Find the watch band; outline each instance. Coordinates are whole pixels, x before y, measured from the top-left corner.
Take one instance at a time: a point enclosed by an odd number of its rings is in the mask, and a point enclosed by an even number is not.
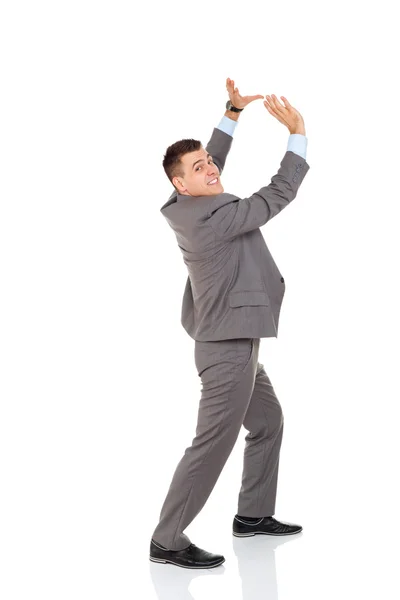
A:
[[[226,108],[227,110],[231,110],[233,112],[241,112],[243,109],[236,108],[231,102],[229,99],[226,104]]]

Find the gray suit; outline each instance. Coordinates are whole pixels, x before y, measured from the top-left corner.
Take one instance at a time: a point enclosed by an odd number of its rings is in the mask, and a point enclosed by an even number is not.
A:
[[[153,540],[171,550],[180,550],[189,545],[191,541],[183,532],[205,504],[234,445],[242,425],[249,431],[246,441],[241,489],[239,495],[238,514],[250,517],[270,516],[274,515],[280,447],[283,429],[282,410],[263,365],[258,362],[260,337],[277,337],[280,311],[285,289],[284,280],[270,253],[259,228],[276,215],[295,198],[300,185],[310,167],[304,159],[291,151],[286,151],[277,174],[272,177],[271,183],[247,198],[241,199],[229,193],[196,197],[181,195],[174,191],[161,211],[174,232],[188,270],[188,277],[184,293],[181,322],[186,331],[195,341],[195,364],[203,386],[199,409],[196,435],[177,467],[160,515],[160,521],[153,534]],[[216,127],[206,148],[222,173],[233,138]]]
[[[161,211],[175,233],[188,273],[182,308],[182,325],[192,338],[199,341],[208,341],[238,338],[277,337],[279,316],[285,289],[284,281],[270,253],[259,228],[276,215],[295,198],[300,185],[310,166],[298,155],[289,151],[284,156],[280,168],[269,184],[248,198],[240,199],[235,195],[224,193],[213,196],[192,197],[173,193]],[[233,138],[216,127],[206,149],[222,172]]]

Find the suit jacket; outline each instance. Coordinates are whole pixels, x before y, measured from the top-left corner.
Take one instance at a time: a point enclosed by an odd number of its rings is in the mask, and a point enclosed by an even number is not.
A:
[[[277,337],[280,311],[285,290],[284,280],[273,259],[259,228],[268,222],[295,198],[300,185],[310,167],[304,159],[288,150],[281,161],[279,170],[272,178],[270,183],[247,198],[241,198],[229,193],[197,197],[182,195],[175,190],[160,210],[174,232],[188,270],[188,276],[183,296],[181,323],[191,338],[200,341],[210,341],[239,338]],[[234,138],[215,127],[206,148],[221,173]]]

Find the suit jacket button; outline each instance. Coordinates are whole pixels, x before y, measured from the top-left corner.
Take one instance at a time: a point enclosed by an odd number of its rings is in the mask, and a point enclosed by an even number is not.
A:
[[[284,282],[284,278],[282,276],[281,278],[281,282],[283,283]]]

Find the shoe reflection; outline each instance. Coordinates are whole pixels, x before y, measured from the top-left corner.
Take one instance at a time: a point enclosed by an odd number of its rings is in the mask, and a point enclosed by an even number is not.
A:
[[[203,576],[214,576],[223,575],[225,571],[224,564],[211,569],[187,569],[168,564],[158,564],[150,561],[150,574],[153,586],[157,596],[158,600],[195,600],[189,590],[189,586],[193,579]]]
[[[257,535],[253,537],[244,538],[240,538],[233,536],[233,549],[238,561],[238,569],[242,584],[242,600],[278,600],[278,590],[275,557],[275,551],[279,546],[302,537],[302,533],[295,534],[297,535],[280,537],[276,536]]]

